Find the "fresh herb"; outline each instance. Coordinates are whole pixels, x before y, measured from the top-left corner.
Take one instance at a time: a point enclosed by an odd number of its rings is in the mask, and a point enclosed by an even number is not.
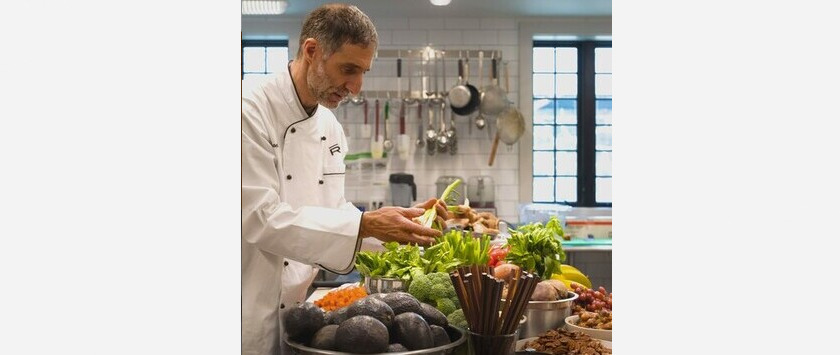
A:
[[[544,226],[540,223],[525,225],[511,231],[511,235],[506,242],[509,247],[505,260],[520,267],[526,271],[536,273],[544,280],[550,279],[553,274],[560,273],[560,266],[566,259],[560,240],[564,236],[561,224],[557,218],[553,216]]]
[[[482,235],[479,239],[473,237],[469,231],[451,230],[444,235],[436,239],[436,243],[424,251],[422,258],[428,263],[423,266],[426,273],[435,272],[450,272],[459,266],[472,265],[486,265],[489,259],[489,251],[490,237],[486,235]]]

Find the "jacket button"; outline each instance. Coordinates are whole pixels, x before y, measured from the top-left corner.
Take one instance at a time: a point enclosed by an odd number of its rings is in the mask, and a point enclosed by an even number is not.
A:
[[[325,141],[326,139],[325,135],[324,137],[323,135],[321,138],[322,141]]]
[[[286,176],[287,180],[291,180],[292,178],[292,176],[290,175],[288,175]]]
[[[285,308],[285,305],[281,303],[280,307],[281,309]]]
[[[319,184],[324,184],[324,180],[319,180]]]
[[[288,266],[290,264],[286,261],[284,261],[284,266]]]
[[[289,132],[294,133],[296,132],[296,128],[292,127],[294,128],[291,128],[291,131]]]

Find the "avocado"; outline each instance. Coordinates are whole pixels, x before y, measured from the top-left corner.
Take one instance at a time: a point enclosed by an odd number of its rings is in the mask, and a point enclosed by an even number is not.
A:
[[[404,352],[409,351],[406,347],[401,344],[397,343],[393,343],[388,346],[388,351],[389,353],[398,352]]]
[[[389,335],[387,327],[381,322],[375,318],[365,315],[359,315],[350,318],[341,323],[338,327],[335,334],[335,345],[337,350],[344,352],[366,354],[387,352],[389,344]]]
[[[386,302],[374,297],[368,297],[357,300],[347,307],[347,317],[349,318],[360,315],[365,315],[373,317],[380,321],[388,328],[390,328],[394,318],[394,312]]]
[[[435,325],[429,325],[432,332],[434,344],[434,347],[439,347],[451,343],[449,336],[445,329],[439,326]]]
[[[347,319],[347,313],[348,307],[342,307],[342,308],[328,312],[326,315],[326,324],[333,324],[337,325]]]
[[[304,343],[308,343],[310,338],[320,329],[326,324],[324,312],[321,309],[310,302],[305,302],[290,308],[283,316],[284,327],[290,339]]]
[[[337,350],[335,344],[335,334],[339,326],[340,325],[333,324],[331,325],[327,325],[323,327],[315,333],[311,342],[310,347],[325,350]]]
[[[447,316],[435,307],[425,303],[421,303],[420,308],[420,312],[418,312],[427,322],[430,325],[436,325],[442,327],[446,327],[448,324]]]
[[[402,344],[410,350],[428,349],[434,346],[434,340],[431,329],[423,317],[416,313],[410,312],[406,312],[398,315],[394,318],[394,325],[392,329],[395,334],[394,337],[397,343]]]
[[[387,296],[387,293],[374,293],[364,297],[365,298],[376,298],[381,300],[382,299],[386,296]]]
[[[392,293],[389,293],[381,299],[390,306],[396,316],[397,315],[406,312],[414,312],[422,315],[420,302],[410,294],[406,292],[396,292]]]

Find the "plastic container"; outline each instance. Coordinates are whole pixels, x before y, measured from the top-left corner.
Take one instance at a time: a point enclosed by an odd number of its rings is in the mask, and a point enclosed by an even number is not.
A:
[[[470,207],[475,208],[495,208],[495,185],[492,177],[484,175],[482,176],[474,176],[470,177],[467,183],[467,194],[470,203]]]
[[[554,204],[525,204],[520,206],[519,224],[522,225],[538,222],[543,224],[549,221],[550,217],[555,216],[559,219],[562,224],[565,220],[566,216],[570,214],[573,208],[571,206]]]
[[[571,239],[612,239],[612,216],[576,217],[570,216],[566,218],[564,229],[564,233]]]

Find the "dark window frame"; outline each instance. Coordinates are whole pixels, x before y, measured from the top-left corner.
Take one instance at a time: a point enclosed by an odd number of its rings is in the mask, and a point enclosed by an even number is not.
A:
[[[567,202],[555,201],[550,203],[580,207],[612,207],[612,203],[596,202],[595,182],[596,178],[596,152],[605,150],[596,150],[596,126],[595,67],[595,48],[612,48],[612,41],[573,41],[533,40],[533,48],[546,48],[569,47],[577,48],[578,60],[577,131],[577,202]],[[566,151],[555,147],[552,152]],[[531,177],[542,177],[545,175],[534,175],[532,170]],[[534,201],[532,196],[532,202],[539,203],[546,203]],[[555,183],[555,200],[556,198],[556,181]],[[538,151],[532,148],[532,153]],[[531,75],[534,75],[533,69]]]

